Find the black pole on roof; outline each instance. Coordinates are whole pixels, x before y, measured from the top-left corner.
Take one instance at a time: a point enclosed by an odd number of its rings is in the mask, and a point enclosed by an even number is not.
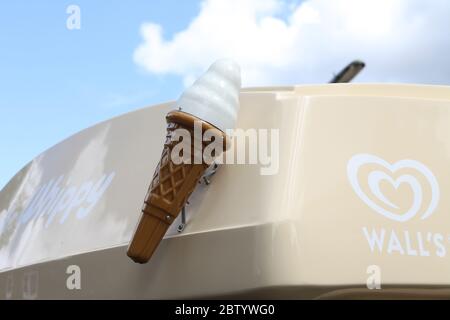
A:
[[[347,83],[352,81],[360,72],[365,66],[364,62],[359,60],[355,60],[349,64],[336,75],[333,78],[329,83]]]

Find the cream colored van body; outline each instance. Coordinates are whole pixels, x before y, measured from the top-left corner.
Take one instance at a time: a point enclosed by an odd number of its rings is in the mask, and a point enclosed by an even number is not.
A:
[[[450,86],[333,84],[327,85],[246,89],[242,91],[237,128],[279,129],[279,171],[272,175],[261,175],[261,164],[222,165],[209,186],[200,185],[191,198],[187,211],[187,226],[181,234],[176,233],[176,221],[148,264],[138,265],[126,256],[126,249],[140,215],[141,206],[159,158],[165,136],[165,114],[174,107],[172,102],[146,108],[106,121],[72,136],[38,156],[17,174],[0,193],[0,299],[166,298],[304,298],[449,297],[450,273],[450,177]]]

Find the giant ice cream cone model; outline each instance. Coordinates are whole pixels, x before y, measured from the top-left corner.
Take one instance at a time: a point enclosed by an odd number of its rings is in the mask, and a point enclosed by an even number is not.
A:
[[[214,141],[220,143],[223,147],[220,151],[216,149],[211,158],[218,157],[227,145],[226,140],[225,129],[234,128],[239,105],[240,75],[239,67],[233,62],[228,60],[219,60],[210,67],[208,71],[183,93],[177,103],[178,110],[169,112],[166,117],[167,123],[167,135],[160,161],[156,169],[143,206],[142,215],[127,252],[128,256],[138,263],[145,263],[150,259],[169,227],[177,217],[198,183],[199,180],[211,163],[203,157],[204,148]],[[174,148],[181,143],[187,143],[176,138],[178,130],[182,130],[190,136],[186,154],[182,154],[182,161],[175,159],[180,153],[174,153]],[[202,136],[207,131],[216,138],[211,141],[203,141]],[[200,131],[201,137],[197,136]]]

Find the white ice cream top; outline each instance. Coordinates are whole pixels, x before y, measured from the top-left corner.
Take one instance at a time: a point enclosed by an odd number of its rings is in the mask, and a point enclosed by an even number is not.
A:
[[[177,102],[177,106],[183,111],[191,114],[214,125],[223,131],[235,128],[236,120],[239,107],[239,96],[241,85],[240,67],[233,61],[225,59],[216,61],[191,87],[186,89]]]

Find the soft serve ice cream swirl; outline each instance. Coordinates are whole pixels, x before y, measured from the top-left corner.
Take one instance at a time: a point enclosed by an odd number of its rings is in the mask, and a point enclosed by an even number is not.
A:
[[[215,126],[223,131],[227,129],[234,129],[239,108],[239,96],[241,85],[240,67],[234,61],[226,59],[221,59],[212,64],[205,74],[200,77],[192,86],[185,90],[177,102],[177,106],[184,112],[189,113]]]

